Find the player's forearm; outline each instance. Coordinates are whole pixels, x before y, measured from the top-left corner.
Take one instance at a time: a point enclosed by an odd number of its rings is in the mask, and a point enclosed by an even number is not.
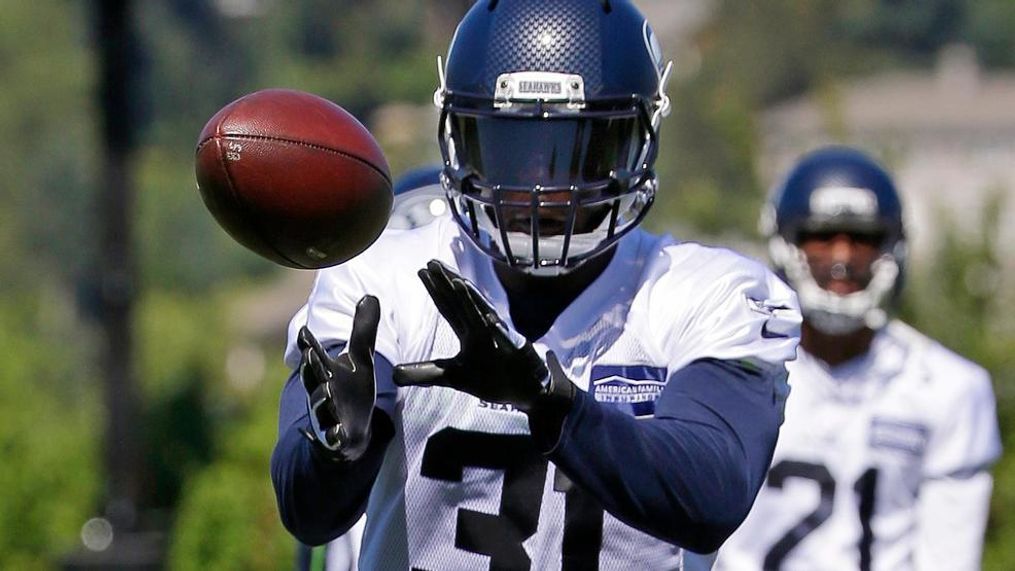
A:
[[[744,378],[750,373],[731,370],[727,365],[713,361],[698,362],[675,375],[657,405],[656,418],[640,420],[592,400],[585,392],[578,395],[564,428],[559,444],[549,457],[572,479],[601,502],[606,510],[625,522],[659,538],[699,552],[714,551],[744,519],[763,480],[777,436],[780,414],[764,378]]]
[[[302,542],[312,545],[322,544],[346,531],[362,513],[368,495],[379,470],[387,444],[393,434],[391,422],[385,412],[376,409],[373,416],[371,441],[365,454],[355,462],[336,463],[314,450],[314,445],[303,433],[310,425],[306,412],[305,394],[295,374],[287,383],[282,395],[279,436],[271,460],[271,474],[281,519],[285,527]]]

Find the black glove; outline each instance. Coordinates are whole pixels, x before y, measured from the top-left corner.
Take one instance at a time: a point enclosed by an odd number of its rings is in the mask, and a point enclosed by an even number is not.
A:
[[[459,339],[461,347],[459,354],[452,358],[399,365],[394,370],[394,382],[400,386],[443,386],[466,392],[486,401],[510,404],[527,412],[543,397],[555,391],[546,365],[529,342],[520,335],[509,330],[491,306],[472,285],[436,260],[428,263],[418,274],[440,312],[448,322]],[[559,386],[573,396],[573,385],[561,374]]]
[[[378,298],[367,295],[358,302],[353,320],[352,332],[344,352],[333,360],[305,325],[299,332],[297,342],[301,353],[300,373],[308,398],[308,410],[314,432],[311,438],[320,451],[335,461],[356,461],[366,450],[371,438],[371,422],[376,396],[376,384],[374,374],[374,347],[380,315]]]

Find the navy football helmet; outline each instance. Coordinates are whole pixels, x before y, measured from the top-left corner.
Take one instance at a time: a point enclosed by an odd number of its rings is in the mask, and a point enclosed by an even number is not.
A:
[[[480,249],[496,259],[533,274],[560,274],[609,248],[643,219],[654,199],[657,186],[654,170],[661,118],[670,110],[664,90],[670,67],[662,65],[661,50],[647,21],[628,0],[478,0],[458,26],[444,66],[438,59],[440,85],[433,98],[441,112],[438,136],[444,163],[442,178],[455,218]]]
[[[892,179],[882,167],[865,154],[851,148],[834,146],[817,150],[803,157],[775,189],[762,215],[761,228],[768,237],[770,257],[776,269],[797,292],[803,312],[808,321],[819,330],[832,335],[846,334],[867,327],[877,330],[887,322],[887,308],[899,290],[906,256],[906,246],[901,203]],[[844,295],[831,292],[819,286],[803,253],[798,247],[806,233],[844,232],[877,237],[881,255],[870,267],[871,278],[864,289]]]

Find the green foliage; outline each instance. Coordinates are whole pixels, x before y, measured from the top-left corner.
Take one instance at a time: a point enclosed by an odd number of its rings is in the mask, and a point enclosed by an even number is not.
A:
[[[661,137],[663,145],[658,167],[662,187],[657,207],[650,217],[656,227],[671,225],[676,220],[686,224],[699,234],[716,235],[733,228],[747,233],[756,219],[761,197],[754,189],[758,186],[752,163],[755,152],[754,123],[750,104],[739,90],[731,87],[690,85],[679,87],[674,99],[679,102],[672,116],[668,119]]]
[[[1005,306],[1001,288],[1003,276],[998,249],[999,239],[999,215],[1002,211],[1000,195],[996,195],[985,206],[979,231],[973,234],[962,233],[956,226],[955,222],[943,214],[935,259],[928,264],[915,268],[916,283],[911,284],[907,300],[906,313],[917,326],[936,333],[936,337],[945,344],[1003,375],[1012,375],[1011,368],[1002,365],[1015,364],[1015,348],[998,345],[1010,331],[1009,319],[1012,312]]]
[[[977,0],[968,2],[969,13],[966,22],[964,35],[977,49],[978,55],[986,65],[993,67],[1015,67],[1015,36],[1012,32],[1015,28],[1015,4],[1010,0]]]
[[[5,182],[0,188],[0,263],[19,270],[4,272],[3,287],[29,287],[48,276],[67,277],[82,266],[85,238],[90,228],[87,217],[79,216],[90,197],[88,184],[93,172],[91,147],[92,127],[89,120],[92,66],[82,45],[84,31],[80,25],[82,6],[55,0],[44,0],[30,5],[5,3],[0,21],[0,77],[4,77],[0,95],[0,168]]]
[[[1015,334],[1010,285],[1005,285],[1011,276],[1004,276],[999,250],[1000,213],[1003,209],[999,194],[983,208],[981,229],[973,234],[961,232],[950,217],[941,214],[939,246],[934,258],[916,268],[904,297],[903,317],[948,347],[985,367],[991,374],[998,399],[998,414],[1003,442],[1010,443],[1015,434]],[[1015,546],[1008,540],[1015,532],[1015,463],[1011,454],[1006,454],[995,468],[995,488],[984,556],[984,569],[1010,569],[1015,567]]]
[[[1015,530],[1015,521],[1011,514],[1015,501],[1015,454],[1004,454],[994,470],[995,477],[989,526],[987,532],[983,565],[983,569],[990,571],[1000,571],[1012,569],[1015,565],[1015,550],[1010,540]],[[1011,411],[1015,406],[1012,397],[1007,397],[1002,415],[1002,431],[1006,443],[1011,443],[1011,435],[1015,433],[1015,420]]]
[[[702,65],[676,81],[672,87],[673,115],[664,122],[663,144],[658,164],[662,188],[658,213],[653,213],[653,224],[661,226],[677,219],[695,234],[710,236],[731,232],[754,237],[757,216],[764,194],[755,171],[758,136],[757,113],[770,104],[820,85],[829,77],[846,72],[856,72],[878,66],[884,57],[875,57],[862,45],[851,44],[840,26],[842,4],[831,0],[777,0],[763,3],[726,2],[719,4],[715,17],[699,35],[698,43]],[[678,57],[677,70],[685,64]]]
[[[146,462],[150,477],[144,503],[149,507],[173,509],[187,480],[216,459],[215,447],[221,431],[235,431],[234,426],[250,415],[250,409],[275,400],[253,391],[263,379],[246,379],[246,385],[237,387],[230,382],[225,357],[233,345],[243,342],[236,338],[223,311],[238,290],[224,289],[196,300],[177,292],[153,290],[139,305],[138,322],[140,373],[144,405],[142,421]],[[270,439],[261,443],[262,448],[269,446]]]
[[[180,505],[169,552],[168,568],[176,570],[205,569],[269,570],[289,568],[293,565],[295,542],[281,525],[268,475],[269,458],[277,427],[277,399],[280,388],[279,382],[268,382],[263,385],[255,406],[240,420],[220,432],[215,463],[188,481],[185,496]],[[285,379],[285,373],[277,367],[270,374],[270,379]]]
[[[268,371],[237,386],[230,381],[226,358],[233,346],[242,342],[224,311],[242,289],[220,287],[197,300],[177,292],[155,291],[145,298],[138,315],[146,403],[145,426],[147,461],[152,478],[146,505],[175,510],[175,521],[169,539],[168,568],[175,569],[275,569],[291,567],[295,542],[281,526],[268,476],[268,460],[275,437],[280,380],[287,376],[278,357]],[[280,348],[274,344],[263,352],[279,356]]]
[[[927,66],[932,64],[938,50],[951,43],[962,42],[973,46],[984,64],[990,67],[1011,66],[1015,63],[1015,37],[1011,32],[1015,23],[1015,5],[1009,0],[904,0],[891,2],[884,0],[850,0],[843,3],[842,29],[853,44],[865,43],[879,50],[888,50],[909,63]]]
[[[964,0],[906,0],[889,2],[882,0],[854,0],[845,3],[848,8],[843,22],[855,41],[873,43],[919,56],[933,53],[945,44],[959,40],[962,21],[968,10],[968,6],[975,3]]]
[[[282,22],[271,41],[261,43],[269,52],[265,56],[272,65],[266,68],[265,80],[268,85],[292,86],[313,92],[337,102],[363,121],[378,104],[395,101],[425,102],[434,87],[432,53],[421,49],[421,3],[391,1],[366,3],[335,10],[333,1],[319,0],[305,3],[295,10],[284,9],[278,4],[274,9]],[[375,30],[379,22],[384,22],[384,33],[363,33],[363,30]],[[384,73],[378,73],[377,65],[380,60],[385,63]]]
[[[168,568],[178,570],[202,569],[269,570],[289,568],[293,565],[295,543],[281,527],[270,487],[265,479],[266,466],[243,466],[221,462],[191,480],[186,498],[178,510],[178,522],[168,557]]]
[[[75,345],[65,342],[73,337],[42,329],[45,310],[36,298],[6,298],[0,305],[0,347],[5,348],[0,364],[0,446],[4,459],[0,474],[0,569],[41,568],[72,546],[83,523],[92,516],[99,485],[97,437],[103,423],[90,389],[95,382]]]

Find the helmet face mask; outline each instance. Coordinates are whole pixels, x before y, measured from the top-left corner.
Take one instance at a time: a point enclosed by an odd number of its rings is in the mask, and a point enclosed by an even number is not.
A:
[[[770,238],[769,247],[770,256],[782,275],[796,291],[804,314],[808,322],[818,330],[830,335],[847,335],[865,327],[876,330],[884,326],[888,319],[887,307],[896,293],[898,280],[901,273],[900,254],[882,253],[869,267],[865,286],[857,291],[843,294],[833,292],[823,287],[815,273],[814,265],[800,248],[777,235]]]
[[[658,147],[658,123],[669,107],[662,89],[666,79],[658,60],[658,47],[643,17],[626,2],[615,2],[607,12],[594,0],[508,0],[489,10],[486,2],[477,2],[456,32],[446,69],[438,63],[442,83],[434,98],[441,111],[438,138],[445,165],[443,179],[456,220],[480,249],[498,261],[534,274],[551,275],[562,273],[605,251],[642,221],[653,201],[657,187],[653,167]],[[636,30],[643,44],[624,70],[608,50],[588,49],[586,35],[593,32],[595,43]],[[623,72],[611,79],[602,74],[611,69]],[[531,35],[531,44],[515,45],[512,39],[522,42]],[[592,18],[590,22],[572,17],[582,13]],[[619,57],[632,57],[627,48]]]
[[[776,190],[762,217],[762,229],[769,237],[769,252],[773,265],[797,292],[806,321],[819,331],[831,335],[847,335],[863,328],[878,329],[887,323],[889,308],[899,292],[906,256],[906,247],[899,196],[888,174],[872,160],[857,151],[840,147],[830,147],[813,152],[800,161]],[[828,241],[842,233],[854,244],[852,258],[846,261],[807,253],[808,243]],[[830,286],[847,282],[856,284],[845,291]]]

